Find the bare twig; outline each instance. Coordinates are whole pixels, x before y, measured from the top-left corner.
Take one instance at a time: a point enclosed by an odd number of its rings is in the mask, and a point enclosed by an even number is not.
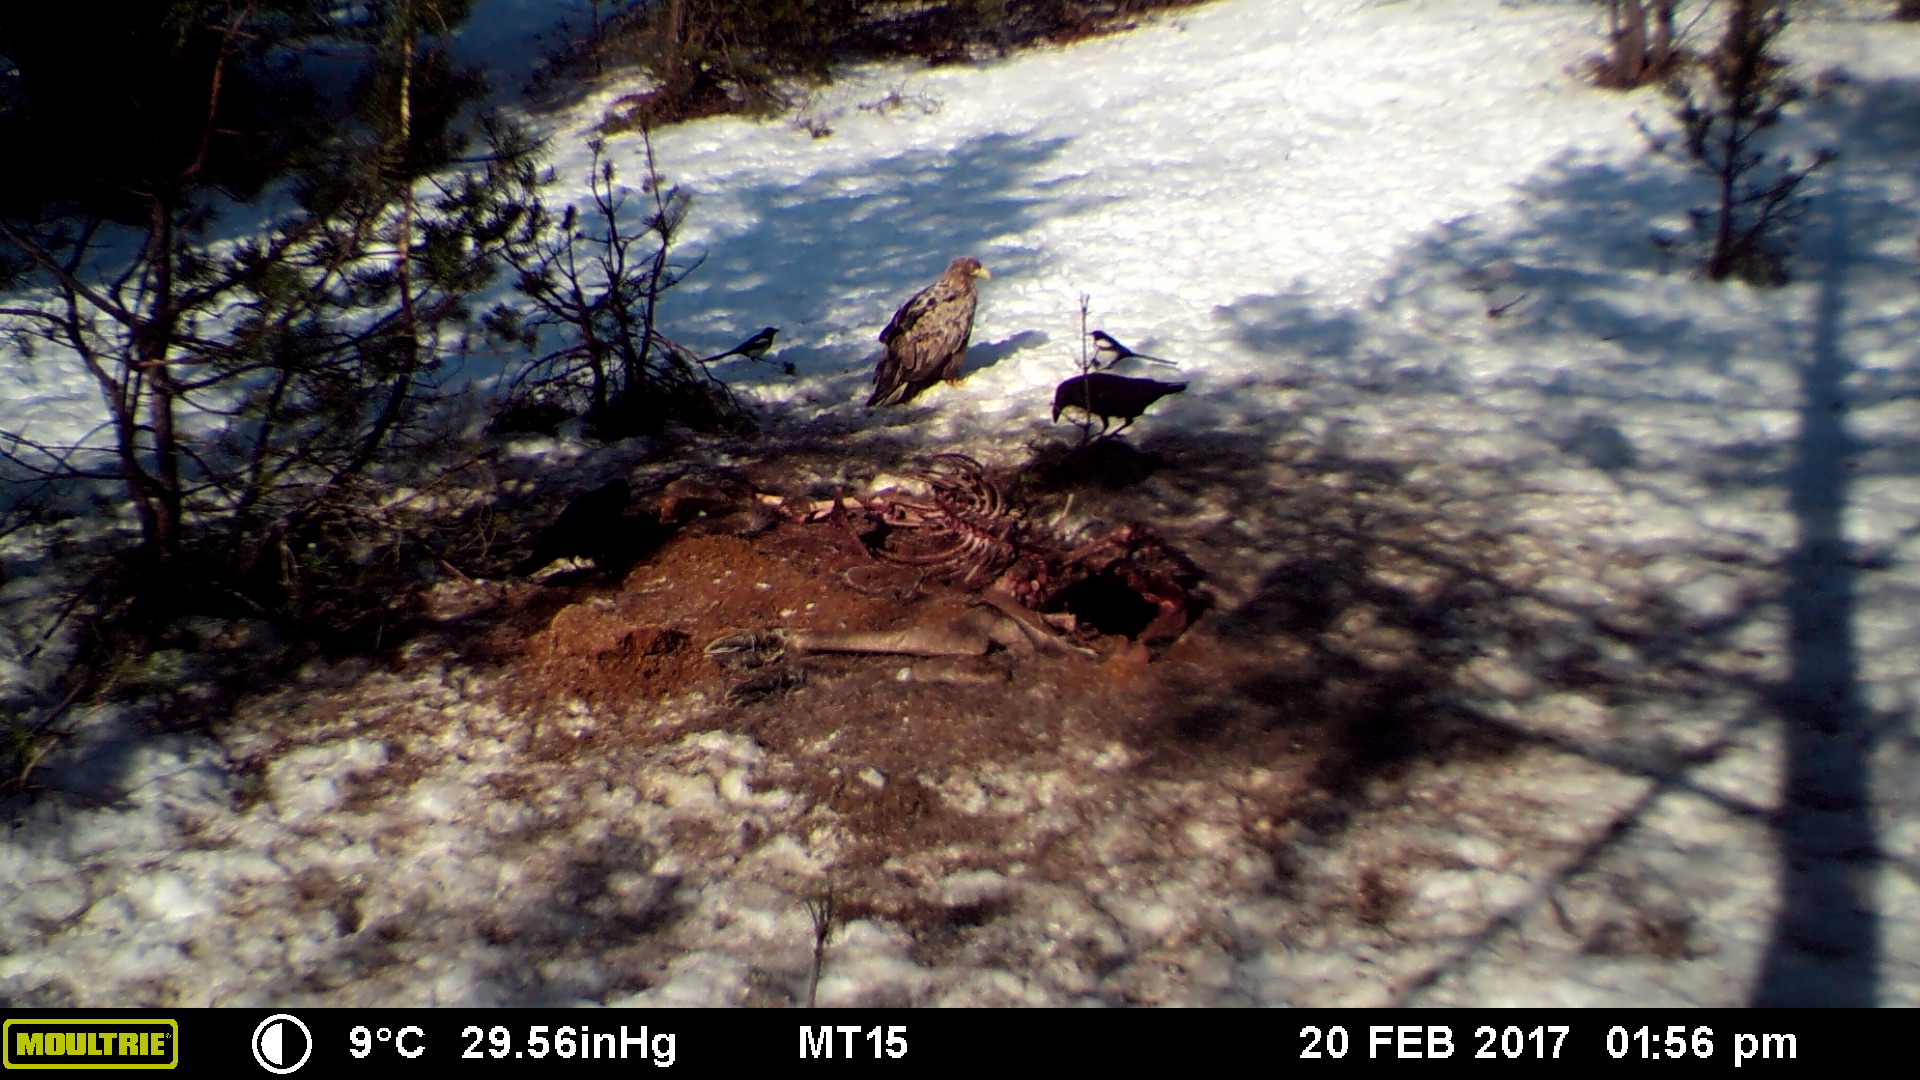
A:
[[[1078,364],[1079,374],[1084,376],[1094,370],[1096,358],[1088,349],[1090,314],[1090,294],[1081,293],[1078,301],[1080,358]],[[1085,448],[1092,439],[1095,417],[1091,409],[1083,410],[1083,418],[1072,422],[1081,429],[1080,447]],[[1101,419],[1103,433],[1106,420]]]
[[[825,949],[835,929],[834,893],[830,887],[816,896],[806,899],[804,903],[812,925],[813,935],[807,982],[806,1007],[810,1009],[817,1007],[817,988],[823,964]]]
[[[1488,307],[1486,313],[1488,318],[1500,318],[1527,298],[1528,294],[1523,292],[1514,299],[1504,304]]]

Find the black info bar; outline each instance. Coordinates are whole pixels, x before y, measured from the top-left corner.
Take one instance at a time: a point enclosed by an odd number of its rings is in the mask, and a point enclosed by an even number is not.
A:
[[[675,1010],[354,1008],[356,1009],[16,1010],[4,1012],[5,1069],[184,1070],[260,1075],[331,1074],[346,1068],[432,1066],[442,1078],[469,1074],[626,1074],[649,1068],[715,1075],[757,1065],[797,1065],[816,1070],[932,1068],[969,1061],[1085,1069],[1169,1068],[1241,1058],[1294,1072],[1339,1072],[1358,1068],[1506,1070],[1592,1066],[1615,1071],[1652,1065],[1664,1072],[1731,1068],[1781,1071],[1849,1062],[1899,1048],[1886,1029],[1890,1016],[1860,1012],[1570,1009],[1137,1011],[1133,1010]]]

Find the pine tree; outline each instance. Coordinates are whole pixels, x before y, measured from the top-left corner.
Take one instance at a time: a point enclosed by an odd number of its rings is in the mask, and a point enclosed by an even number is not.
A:
[[[1738,277],[1753,284],[1780,285],[1787,280],[1785,261],[1790,243],[1789,231],[1804,210],[1806,200],[1798,193],[1806,179],[1834,159],[1833,151],[1821,150],[1805,163],[1766,152],[1762,137],[1780,121],[1785,109],[1802,97],[1801,87],[1786,75],[1786,64],[1770,48],[1789,22],[1786,0],[1733,0],[1722,40],[1707,61],[1708,77],[1704,85],[1681,83],[1674,88],[1682,100],[1675,114],[1681,126],[1681,157],[1713,181],[1717,196],[1713,205],[1692,211],[1698,230],[1708,238],[1708,252],[1701,270],[1712,281]],[[1666,149],[1665,140],[1655,140],[1656,149]]]
[[[118,473],[139,520],[145,552],[155,564],[170,563],[179,551],[192,456],[178,429],[183,397],[201,389],[197,376],[181,369],[178,347],[219,311],[205,241],[221,202],[257,194],[298,154],[297,141],[279,133],[316,115],[311,87],[275,65],[268,42],[289,40],[318,26],[317,10],[304,0],[186,0],[173,4],[112,3],[80,9],[50,5],[12,5],[0,19],[0,44],[19,72],[24,104],[8,113],[0,137],[34,167],[8,169],[0,183],[0,257],[17,277],[30,274],[56,289],[56,305],[0,309],[17,344],[35,334],[72,350],[100,388],[114,437]],[[116,232],[129,233],[128,243],[110,247],[103,242]],[[109,20],[116,33],[97,33],[101,19]]]
[[[699,359],[660,330],[658,314],[661,297],[698,267],[674,262],[672,250],[693,199],[683,188],[668,184],[659,173],[649,132],[642,128],[646,172],[637,191],[622,184],[601,140],[590,142],[589,206],[584,213],[571,205],[558,215],[537,203],[505,250],[523,304],[497,306],[487,317],[488,328],[497,338],[520,342],[535,356],[514,380],[516,412],[584,416],[604,439],[655,433],[672,419],[706,430],[744,427],[746,418],[723,383],[712,377]]]
[[[336,510],[367,470],[398,446],[430,398],[432,374],[469,312],[469,299],[496,279],[502,246],[533,199],[532,143],[506,125],[467,120],[484,84],[449,61],[444,42],[465,15],[465,0],[388,0],[345,7],[280,0],[181,1],[159,23],[147,69],[166,73],[163,85],[123,87],[129,109],[153,116],[149,159],[111,149],[53,168],[54,181],[13,185],[0,212],[0,254],[51,289],[52,303],[0,305],[0,327],[22,346],[49,342],[84,366],[98,386],[109,417],[112,465],[83,470],[120,481],[137,516],[148,581],[184,587],[212,575],[267,606],[285,599],[294,541]],[[284,88],[300,107],[301,135],[234,135],[232,97]],[[350,94],[330,98],[300,76],[291,58],[315,46],[356,59],[361,73]],[[212,226],[242,202],[272,192],[294,207],[238,243],[216,244]],[[16,432],[14,462],[52,477],[69,473],[78,448],[41,446]],[[38,63],[22,65],[35,132],[66,112],[40,106],[53,83],[37,81]],[[461,161],[476,130],[488,141],[477,162]],[[0,22],[0,41],[15,49],[20,22]]]

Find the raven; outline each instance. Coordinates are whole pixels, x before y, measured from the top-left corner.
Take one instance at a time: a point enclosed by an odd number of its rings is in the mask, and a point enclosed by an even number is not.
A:
[[[1105,437],[1110,422],[1115,418],[1123,421],[1112,433],[1117,435],[1162,397],[1185,391],[1187,384],[1116,375],[1104,372],[1094,372],[1067,379],[1057,387],[1053,403],[1053,420],[1057,423],[1063,410],[1073,407],[1101,420],[1101,435]]]

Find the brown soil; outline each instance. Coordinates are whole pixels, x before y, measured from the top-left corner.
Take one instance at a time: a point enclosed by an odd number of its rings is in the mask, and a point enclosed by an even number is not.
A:
[[[1462,551],[1420,554],[1418,527],[1403,528],[1406,542],[1350,543],[1343,532],[1324,533],[1329,502],[1353,500],[1302,475],[1294,496],[1307,503],[1313,530],[1237,610],[1214,612],[1158,655],[1120,637],[1101,638],[1096,659],[991,657],[958,663],[891,656],[815,656],[786,661],[800,677],[771,680],[765,696],[732,701],[727,690],[755,672],[727,668],[702,652],[712,639],[743,629],[882,630],[949,623],[977,599],[869,559],[850,537],[831,526],[784,524],[761,536],[682,535],[637,564],[615,588],[573,589],[556,612],[522,587],[509,703],[534,726],[534,753],[556,763],[659,746],[699,730],[746,734],[800,771],[783,782],[852,842],[840,865],[853,871],[917,853],[948,851],[963,865],[999,867],[1021,861],[1066,881],[1085,867],[1070,837],[1028,835],[991,816],[957,810],[940,785],[1006,772],[1061,778],[1085,805],[1126,805],[1145,781],[1192,779],[1210,785],[1257,768],[1267,779],[1242,799],[1246,832],[1282,864],[1300,829],[1337,828],[1368,780],[1396,777],[1412,759],[1504,754],[1512,741],[1452,712],[1445,702],[1463,655],[1444,620],[1488,610],[1498,598],[1473,589]],[[1203,566],[1231,561],[1224,529],[1179,539]],[[595,724],[567,726],[587,714]]]
[[[557,757],[612,739],[634,748],[667,742],[694,730],[718,728],[748,734],[777,753],[820,763],[799,788],[816,803],[832,807],[875,859],[900,845],[923,846],[955,841],[954,829],[978,829],[976,820],[945,814],[926,781],[1057,752],[1063,740],[1116,739],[1139,720],[1146,678],[1139,657],[1123,639],[1103,639],[1106,661],[990,658],[951,661],[892,656],[816,656],[788,662],[804,671],[803,683],[763,700],[729,704],[725,691],[750,673],[729,669],[702,653],[706,643],[730,631],[771,627],[820,630],[884,630],[949,623],[975,606],[975,597],[870,562],[831,528],[786,525],[757,539],[700,535],[672,540],[608,594],[589,595],[559,610],[544,629],[526,636],[511,694],[529,717],[565,716],[567,701],[583,702],[607,724],[579,740],[554,727],[537,735],[535,746]],[[889,780],[878,792],[858,775],[869,767]],[[685,716],[679,723],[657,723],[665,715]]]
[[[674,479],[649,498],[681,531],[621,574],[577,573],[543,583],[445,582],[427,598],[434,638],[408,644],[400,662],[489,668],[478,680],[446,667],[446,696],[486,696],[505,710],[470,709],[480,752],[511,752],[483,783],[508,820],[552,838],[646,825],[648,851],[671,852],[671,875],[798,898],[831,898],[835,921],[874,917],[907,929],[922,964],[985,949],[970,962],[1017,968],[1056,899],[1116,895],[1177,906],[1196,894],[1246,896],[1389,935],[1410,915],[1420,874],[1453,856],[1369,827],[1403,811],[1443,823],[1478,812],[1469,795],[1525,762],[1529,702],[1551,694],[1627,703],[1666,676],[1623,666],[1622,648],[1661,648],[1660,628],[1678,624],[1655,596],[1622,595],[1597,614],[1530,589],[1542,567],[1572,568],[1597,581],[1612,555],[1551,548],[1504,523],[1463,477],[1222,439],[1136,451],[1115,444],[1048,457],[995,475],[1030,524],[1074,545],[1130,522],[1145,522],[1201,572],[1200,613],[1186,632],[1156,653],[1120,636],[1096,639],[1094,658],[994,654],[962,661],[855,655],[789,657],[754,667],[709,658],[706,644],[737,630],[881,631],[952,623],[979,600],[909,568],[877,562],[839,525],[778,523],[729,509],[769,490],[793,499],[869,489],[915,468],[912,457],[836,446],[728,466],[727,483]],[[406,790],[425,755],[444,752],[439,707],[390,709],[376,702],[329,725],[385,740],[388,764],[351,785],[353,807]],[[690,921],[650,937],[641,986],[674,949],[703,947],[705,930]],[[1667,923],[1594,934],[1595,950],[1667,949]],[[1095,939],[1065,945],[1088,971],[1108,972],[1119,954]],[[594,801],[617,794],[651,804],[631,819]],[[1513,836],[1525,834],[1530,804],[1512,803]],[[750,679],[762,684],[754,696],[729,693]]]

